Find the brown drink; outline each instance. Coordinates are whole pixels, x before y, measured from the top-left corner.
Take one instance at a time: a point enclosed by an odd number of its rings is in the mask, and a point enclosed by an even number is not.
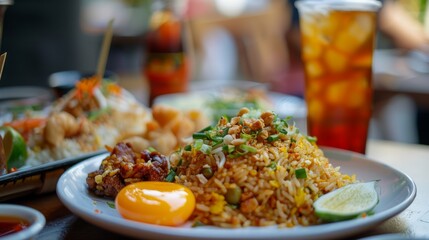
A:
[[[374,46],[376,23],[376,12],[381,4],[377,1],[355,1],[298,1],[297,6],[300,12],[300,23],[302,42],[302,57],[305,68],[305,96],[308,110],[307,125],[309,135],[315,136],[319,145],[335,147],[365,153],[367,134],[372,108],[372,58]]]

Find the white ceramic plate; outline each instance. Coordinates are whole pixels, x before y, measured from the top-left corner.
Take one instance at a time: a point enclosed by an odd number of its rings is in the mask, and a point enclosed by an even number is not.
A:
[[[365,231],[398,214],[408,207],[414,199],[416,194],[416,185],[409,176],[384,164],[373,161],[360,154],[329,148],[324,148],[325,154],[334,166],[341,166],[341,172],[348,174],[356,174],[359,180],[366,181],[380,179],[381,194],[379,203],[374,210],[376,214],[363,218],[334,223],[305,227],[298,227],[287,229],[280,229],[276,227],[256,227],[237,229],[228,229],[209,227],[190,228],[189,226],[177,227],[167,227],[130,221],[122,218],[112,206],[114,201],[100,198],[88,192],[86,182],[86,177],[88,173],[98,169],[101,161],[106,155],[94,157],[80,163],[71,168],[61,176],[57,185],[57,194],[61,200],[73,213],[98,226],[114,232],[138,238],[177,239],[326,239],[349,236]]]

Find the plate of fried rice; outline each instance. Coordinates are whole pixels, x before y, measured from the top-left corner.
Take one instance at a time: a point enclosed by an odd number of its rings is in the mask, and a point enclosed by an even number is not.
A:
[[[93,157],[74,166],[61,176],[57,185],[57,194],[62,202],[75,214],[100,227],[125,235],[139,238],[198,239],[322,239],[352,236],[369,229],[398,214],[408,207],[416,196],[416,186],[412,179],[400,171],[356,153],[332,148],[319,148],[314,139],[299,132],[295,125],[269,111],[260,113],[242,109],[235,117],[229,120],[221,118],[216,126],[211,126],[193,134],[191,143],[168,157],[169,174],[174,171],[174,177],[169,179],[189,188],[195,196],[196,206],[191,216],[185,224],[174,227],[147,224],[124,219],[115,208],[114,200],[115,192],[110,191],[106,194],[104,189],[113,188],[108,184],[114,182],[115,187],[146,180],[135,178],[146,174],[141,172],[137,175],[133,175],[134,170],[147,168],[152,165],[167,166],[151,160],[140,159],[141,155],[148,157],[146,153],[133,152],[129,143],[119,143],[111,149],[109,154]],[[378,204],[371,213],[351,220],[329,223],[324,222],[316,216],[313,206],[314,201],[319,197],[334,190],[355,182],[365,182],[379,179],[380,193]],[[241,196],[233,201],[229,199],[228,191],[239,187]],[[130,171],[124,171],[121,166],[125,166]],[[204,169],[211,168],[209,175]],[[168,171],[157,169],[164,174]]]

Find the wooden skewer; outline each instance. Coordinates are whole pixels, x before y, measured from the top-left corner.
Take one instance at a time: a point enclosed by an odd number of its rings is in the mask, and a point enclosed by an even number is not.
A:
[[[110,49],[111,41],[113,33],[113,25],[114,19],[111,19],[108,24],[108,26],[103,39],[102,48],[99,56],[97,69],[96,74],[97,78],[100,82],[103,78],[107,61],[108,55]]]
[[[3,70],[7,55],[7,52],[6,52],[0,55],[0,80],[2,75]]]

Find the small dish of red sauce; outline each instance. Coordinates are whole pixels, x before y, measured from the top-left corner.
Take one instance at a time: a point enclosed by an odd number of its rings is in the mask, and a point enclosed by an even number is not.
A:
[[[0,237],[6,236],[10,234],[18,232],[27,228],[28,228],[29,224],[27,221],[19,218],[6,216],[1,216],[0,219]]]
[[[44,226],[46,221],[44,216],[38,211],[32,208],[24,206],[11,204],[0,204],[0,239],[5,240],[14,239],[12,240],[29,239],[36,235],[42,230]]]

